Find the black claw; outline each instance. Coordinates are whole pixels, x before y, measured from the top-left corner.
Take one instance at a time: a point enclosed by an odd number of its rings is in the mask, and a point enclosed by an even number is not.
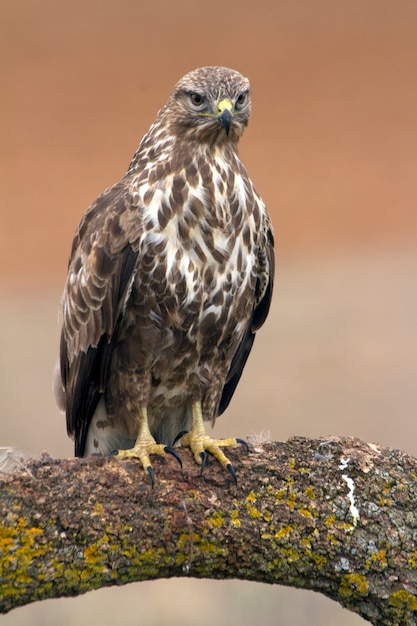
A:
[[[200,457],[202,462],[201,464],[201,468],[200,475],[202,475],[202,474],[207,462],[207,455],[205,451],[204,450],[200,452]]]
[[[244,447],[247,452],[249,452],[249,445],[246,440],[240,438],[236,438],[236,442]]]
[[[153,467],[150,465],[148,465],[147,468],[146,468],[150,476],[152,487],[153,488],[154,488],[155,480],[155,473]]]
[[[228,463],[226,467],[233,479],[236,486],[237,486],[237,479],[235,471],[233,465],[230,463]]]
[[[173,442],[172,446],[174,446],[176,442],[180,440],[186,433],[187,435],[187,431],[184,430],[179,433],[178,433]]]
[[[173,449],[171,447],[165,446],[164,451],[164,452],[172,455],[178,462],[182,469],[182,460],[178,453]]]

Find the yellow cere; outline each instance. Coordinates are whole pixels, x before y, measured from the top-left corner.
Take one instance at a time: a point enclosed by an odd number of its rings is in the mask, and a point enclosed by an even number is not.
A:
[[[233,103],[228,99],[222,99],[218,104],[218,111],[220,114],[223,113],[224,110],[229,110],[231,113],[233,109]]]

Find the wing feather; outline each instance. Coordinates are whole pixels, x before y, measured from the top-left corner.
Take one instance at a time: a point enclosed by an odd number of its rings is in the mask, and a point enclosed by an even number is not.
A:
[[[265,247],[259,251],[258,258],[258,273],[255,298],[255,305],[250,319],[248,323],[243,337],[232,360],[220,400],[217,414],[220,415],[225,411],[229,404],[236,389],[254,342],[256,331],[262,326],[266,319],[268,314],[272,297],[274,277],[275,260],[274,257],[274,242],[272,229],[269,224],[266,230],[266,240]]]
[[[69,262],[67,281],[62,301],[63,317],[60,350],[60,362],[62,383],[65,391],[67,426],[68,433],[75,438],[75,456],[82,456],[90,422],[105,388],[113,352],[118,336],[124,309],[131,290],[137,265],[138,253],[137,241],[141,231],[140,211],[132,205],[132,200],[127,187],[122,180],[99,197],[86,213],[75,236]],[[120,226],[125,212],[134,210],[137,214],[134,228],[128,232]]]

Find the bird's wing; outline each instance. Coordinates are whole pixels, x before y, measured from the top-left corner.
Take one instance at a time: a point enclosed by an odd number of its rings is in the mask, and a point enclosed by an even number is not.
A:
[[[265,246],[258,253],[258,273],[256,285],[255,299],[255,303],[251,317],[248,323],[243,337],[233,357],[222,393],[219,404],[217,415],[221,415],[227,408],[236,389],[254,342],[256,331],[262,326],[266,319],[269,311],[272,296],[274,277],[274,242],[272,229],[268,221],[265,231]]]
[[[117,340],[121,317],[133,283],[138,254],[131,228],[132,220],[129,214],[135,213],[136,236],[140,235],[140,213],[133,205],[128,188],[122,180],[104,193],[94,202],[83,218],[74,239],[68,267],[68,276],[62,302],[63,319],[60,348],[60,363],[62,383],[65,393],[67,428],[69,434],[75,436],[75,456],[83,455],[89,425],[100,398],[104,392],[113,350]]]

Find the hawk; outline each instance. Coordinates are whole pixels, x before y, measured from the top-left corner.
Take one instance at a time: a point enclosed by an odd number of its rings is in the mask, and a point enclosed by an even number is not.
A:
[[[119,458],[137,457],[155,481],[150,456],[169,452],[180,458],[172,448],[177,439],[192,450],[197,463],[203,468],[209,452],[236,478],[233,466],[220,448],[245,443],[238,439],[213,439],[206,434],[203,421],[213,421],[229,406],[257,333],[267,317],[272,294],[274,267],[273,236],[270,218],[239,157],[237,145],[251,114],[250,83],[239,72],[223,67],[205,67],[190,72],[179,81],[142,140],[123,178],[101,194],[83,216],[73,241],[62,302],[62,326],[59,363],[55,373],[54,387],[57,403],[66,414],[68,434],[75,439],[75,456],[118,453]]]

